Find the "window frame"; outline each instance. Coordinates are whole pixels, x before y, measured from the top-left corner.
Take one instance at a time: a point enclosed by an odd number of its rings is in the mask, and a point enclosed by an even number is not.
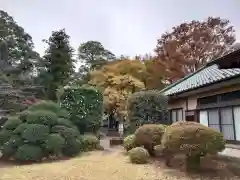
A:
[[[208,126],[209,128],[211,124],[209,124],[209,110],[217,110],[219,119],[219,124],[220,132],[223,133],[222,128],[225,125],[231,125],[233,129],[234,133],[233,131],[234,136],[234,140],[231,140],[225,139],[226,141],[234,144],[240,144],[240,141],[236,140],[236,133],[235,124],[234,109],[236,107],[240,107],[240,105],[230,105],[232,106],[220,107],[216,108],[212,108],[202,109],[202,110],[206,110],[207,112],[208,122]],[[225,109],[223,108],[231,108],[232,116],[232,124],[223,124],[222,121],[221,109]],[[199,114],[200,112],[201,110],[199,110]],[[213,125],[215,124],[212,124],[212,126]]]
[[[183,108],[173,108],[175,109],[171,109],[169,110],[170,114],[170,120],[171,124],[174,123],[172,120],[172,112],[175,111],[176,113],[176,118],[177,120],[174,122],[178,122],[179,121],[178,118],[178,111],[181,110],[182,118],[183,121],[184,119]]]

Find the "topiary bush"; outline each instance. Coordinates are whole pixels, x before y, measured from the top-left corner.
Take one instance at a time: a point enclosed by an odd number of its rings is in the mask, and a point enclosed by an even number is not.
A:
[[[154,146],[161,144],[162,136],[166,128],[166,126],[165,125],[157,124],[145,124],[137,129],[135,133],[135,143],[139,145],[140,146],[144,146],[144,148],[148,150],[149,154],[152,156],[154,156]]]
[[[39,105],[40,109],[34,104],[34,108],[29,107],[28,110],[19,114],[15,117],[10,117],[8,121],[4,123],[4,124],[0,132],[0,147],[5,158],[20,161],[41,161],[41,160],[54,157],[73,156],[77,155],[81,151],[83,144],[78,138],[80,133],[77,127],[66,117],[61,117],[54,112],[59,112],[62,110],[58,110],[51,111],[51,107],[49,110],[42,108],[42,105]],[[48,104],[47,101],[43,103]]]
[[[49,111],[57,115],[58,117],[63,118],[69,118],[69,113],[66,109],[62,108],[61,107],[60,105],[51,101],[39,101],[28,108],[27,111],[32,111],[30,112],[42,110],[45,111],[43,110]]]
[[[129,152],[129,157],[131,162],[137,164],[144,164],[148,162],[149,158],[149,154],[147,150],[141,147],[136,147],[132,149]]]
[[[61,98],[61,103],[62,107],[66,108],[70,113],[70,118],[72,122],[76,125],[82,134],[85,132],[93,132],[93,133],[97,132],[101,125],[102,118],[103,114],[103,97],[102,93],[98,90],[92,87],[68,87],[70,88],[65,88],[64,92]]]
[[[78,138],[80,138],[82,142],[82,147],[84,151],[90,151],[98,149],[100,145],[100,141],[96,136],[88,134],[89,135],[84,135]]]
[[[22,133],[22,138],[27,141],[33,143],[37,143],[45,140],[46,138],[49,134],[49,127],[45,125],[37,124],[28,124],[25,129]]]
[[[61,135],[57,133],[56,134],[52,133],[54,134],[49,134],[45,141],[44,146],[47,151],[51,154],[58,156],[61,156],[62,150],[65,144],[65,140]]]
[[[7,121],[3,124],[3,129],[9,130],[13,130],[21,124],[21,120],[17,117],[9,117]]]
[[[162,95],[159,91],[154,90],[150,90],[148,91],[144,91],[133,93],[129,98],[127,104],[127,116],[130,123],[130,129],[135,129],[131,126],[137,126],[134,128],[136,128],[144,124],[155,124],[153,123],[169,124],[168,117],[167,104],[168,106],[168,100],[167,96]]]
[[[23,161],[41,161],[42,159],[44,154],[41,148],[42,147],[36,146],[38,145],[23,144],[23,145],[19,147],[14,155],[14,157],[16,160]]]
[[[31,112],[27,114],[26,118],[26,122],[29,124],[43,124],[49,126],[53,126],[57,124],[58,122],[58,116],[53,112],[45,110],[38,110]]]
[[[123,145],[124,149],[127,151],[128,151],[136,147],[137,147],[135,140],[135,136],[133,133],[132,135],[128,135],[128,136],[124,138]]]
[[[196,122],[191,122],[181,121],[173,124],[166,128],[166,130],[162,138],[162,142],[163,152],[174,155],[180,153],[186,155],[186,161],[187,169],[197,169],[200,164],[200,158],[208,154],[215,154],[225,149],[225,141],[222,134],[216,130],[208,127]]]

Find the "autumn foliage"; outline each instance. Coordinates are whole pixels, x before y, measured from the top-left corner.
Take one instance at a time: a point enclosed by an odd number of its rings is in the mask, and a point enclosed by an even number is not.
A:
[[[97,86],[103,88],[104,92],[104,98],[105,108],[107,112],[112,112],[114,111],[121,117],[125,116],[126,112],[126,101],[129,95],[135,92],[145,88],[144,80],[146,72],[145,66],[141,61],[137,60],[120,60],[113,62],[109,63],[98,70],[91,72],[89,84]]]
[[[163,72],[167,80],[171,83],[177,80],[198,69],[208,61],[220,56],[229,51],[231,46],[235,41],[234,30],[229,21],[218,17],[214,18],[210,16],[207,20],[203,21],[196,21],[194,20],[190,22],[180,24],[179,26],[173,27],[171,32],[167,32],[162,35],[158,40],[157,45],[155,50],[158,61],[159,68],[159,72]]]

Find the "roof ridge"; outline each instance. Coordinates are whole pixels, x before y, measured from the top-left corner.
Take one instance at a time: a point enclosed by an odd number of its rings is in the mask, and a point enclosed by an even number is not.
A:
[[[168,90],[174,86],[175,86],[180,83],[186,80],[191,77],[197,73],[201,71],[207,67],[207,65],[205,65],[203,66],[194,72],[191,73],[175,82],[166,87],[160,91],[160,93],[164,92]]]

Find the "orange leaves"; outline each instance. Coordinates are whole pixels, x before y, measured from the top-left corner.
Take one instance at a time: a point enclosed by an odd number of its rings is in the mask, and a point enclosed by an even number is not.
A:
[[[230,46],[234,43],[235,39],[233,27],[230,25],[228,20],[222,19],[218,17],[214,18],[210,17],[204,21],[192,21],[187,23],[183,23],[178,26],[172,28],[172,32],[167,32],[158,39],[157,44],[155,51],[159,62],[162,62],[163,69],[167,69],[165,70],[166,80],[169,80],[171,82],[180,79],[190,73],[195,71],[202,66],[207,62],[221,55],[225,52],[228,51]]]
[[[138,91],[145,88],[145,84],[144,84],[143,80],[146,76],[146,69],[145,64],[138,60],[119,60],[114,62],[111,62],[104,66],[99,70],[94,71],[90,73],[90,79],[89,84],[104,88],[104,102],[106,110],[110,112],[115,110],[120,117],[124,117],[126,113],[126,103],[128,96],[134,92]]]

